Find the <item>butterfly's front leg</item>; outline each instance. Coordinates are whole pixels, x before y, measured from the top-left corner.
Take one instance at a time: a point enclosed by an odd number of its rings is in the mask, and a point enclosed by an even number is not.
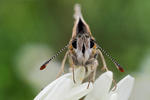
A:
[[[61,72],[65,73],[64,68],[65,63],[68,55],[68,51],[67,51],[62,62],[61,68],[57,76],[57,78],[60,76]]]
[[[74,51],[68,51],[69,56],[70,68],[73,70],[71,71],[73,74],[73,79],[74,83],[76,83],[75,78],[75,76],[74,71],[75,67],[79,67],[76,65],[78,65],[77,58],[73,52]]]
[[[102,53],[98,48],[96,52],[98,52],[95,54],[100,54],[101,59],[103,64],[103,66],[102,70],[104,70],[108,71],[108,70],[104,57]]]
[[[87,63],[90,63],[90,66],[88,68],[88,72],[86,73],[89,73],[89,82],[87,88],[88,88],[91,81],[94,83],[96,73],[97,65],[98,67],[98,62],[95,58],[91,58]]]

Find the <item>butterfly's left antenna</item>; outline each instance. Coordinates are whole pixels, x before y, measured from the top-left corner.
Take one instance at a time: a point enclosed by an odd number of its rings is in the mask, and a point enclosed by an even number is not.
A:
[[[42,70],[46,68],[47,64],[60,54],[63,50],[67,48],[72,42],[70,43],[64,47],[64,48],[59,51],[52,57],[47,61],[40,67],[40,70]]]

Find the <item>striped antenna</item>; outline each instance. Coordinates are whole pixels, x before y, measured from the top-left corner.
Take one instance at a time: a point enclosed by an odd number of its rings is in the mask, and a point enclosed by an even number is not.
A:
[[[40,68],[40,70],[42,70],[46,68],[47,64],[60,54],[63,50],[67,48],[73,41],[71,42],[62,49],[56,53],[56,54],[43,64]]]
[[[105,55],[109,57],[109,58],[116,66],[121,72],[122,72],[126,71],[121,67],[121,65],[116,62],[105,50],[101,47],[93,40],[92,40],[97,46]]]

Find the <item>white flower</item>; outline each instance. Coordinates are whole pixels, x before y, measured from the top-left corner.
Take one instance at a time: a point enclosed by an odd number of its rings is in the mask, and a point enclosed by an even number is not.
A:
[[[87,95],[84,100],[128,100],[132,90],[134,82],[134,78],[133,78],[130,76],[129,75],[124,78],[117,84],[117,88],[114,90],[113,88],[110,92],[110,88],[112,83],[113,77],[113,75],[111,71],[108,71],[101,75],[94,83],[94,88],[92,82],[87,90],[88,83],[81,84],[85,75],[85,71],[84,67],[80,67],[75,70],[75,79],[76,83],[73,82],[73,74],[71,73],[66,74],[61,77],[57,79],[51,83],[46,87],[36,96],[34,100],[78,100],[86,95]]]
[[[93,86],[91,82],[90,85],[88,89],[87,90],[88,82],[83,84],[81,84],[84,78],[85,74],[85,69],[84,67],[80,67],[75,70],[75,79],[76,83],[73,82],[73,74],[71,73],[66,74],[57,79],[51,83],[40,92],[34,99],[35,100],[77,100],[81,98],[91,91],[93,88]]]
[[[114,91],[114,87],[110,92],[109,89],[110,89],[113,78],[113,76],[112,72],[108,71],[106,72],[99,77],[94,83],[94,86],[92,91],[88,94],[84,100],[128,100],[129,97],[133,88],[134,82],[134,78],[129,75],[128,75],[124,78],[117,84],[117,87]]]

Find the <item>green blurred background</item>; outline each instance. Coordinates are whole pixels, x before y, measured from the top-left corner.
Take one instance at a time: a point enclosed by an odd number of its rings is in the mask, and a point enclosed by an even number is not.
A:
[[[32,73],[30,70],[39,70],[40,65],[49,58],[66,45],[67,45],[70,39],[72,34],[73,22],[74,22],[73,17],[74,10],[73,10],[75,3],[81,4],[83,17],[90,27],[91,31],[93,35],[96,39],[97,43],[109,53],[114,59],[122,65],[125,70],[125,73],[122,73],[117,70],[112,62],[105,56],[107,64],[110,70],[114,71],[114,77],[118,80],[129,74],[135,77],[139,75],[139,73],[146,76],[143,77],[149,77],[148,74],[145,75],[141,68],[143,67],[142,63],[145,59],[150,57],[150,0],[85,0],[80,1],[72,0],[20,0],[16,0],[12,1],[0,1],[0,100],[32,100],[38,93],[41,89],[35,89],[32,83],[27,80],[29,76],[29,71]],[[61,62],[65,53],[68,50],[66,50],[53,61]],[[34,54],[33,55],[24,59],[27,55]],[[36,67],[32,68],[34,63],[39,63],[35,65]],[[47,57],[41,55],[49,55]],[[146,68],[150,66],[146,64]],[[37,80],[41,81],[41,77]],[[48,49],[45,52],[44,48]],[[98,70],[102,69],[99,66]],[[25,60],[28,59],[29,63]],[[38,77],[34,76],[33,79]],[[45,84],[41,86],[42,88]],[[45,54],[42,53],[48,52]],[[23,68],[26,67],[26,70]],[[23,63],[21,62],[26,61]]]

